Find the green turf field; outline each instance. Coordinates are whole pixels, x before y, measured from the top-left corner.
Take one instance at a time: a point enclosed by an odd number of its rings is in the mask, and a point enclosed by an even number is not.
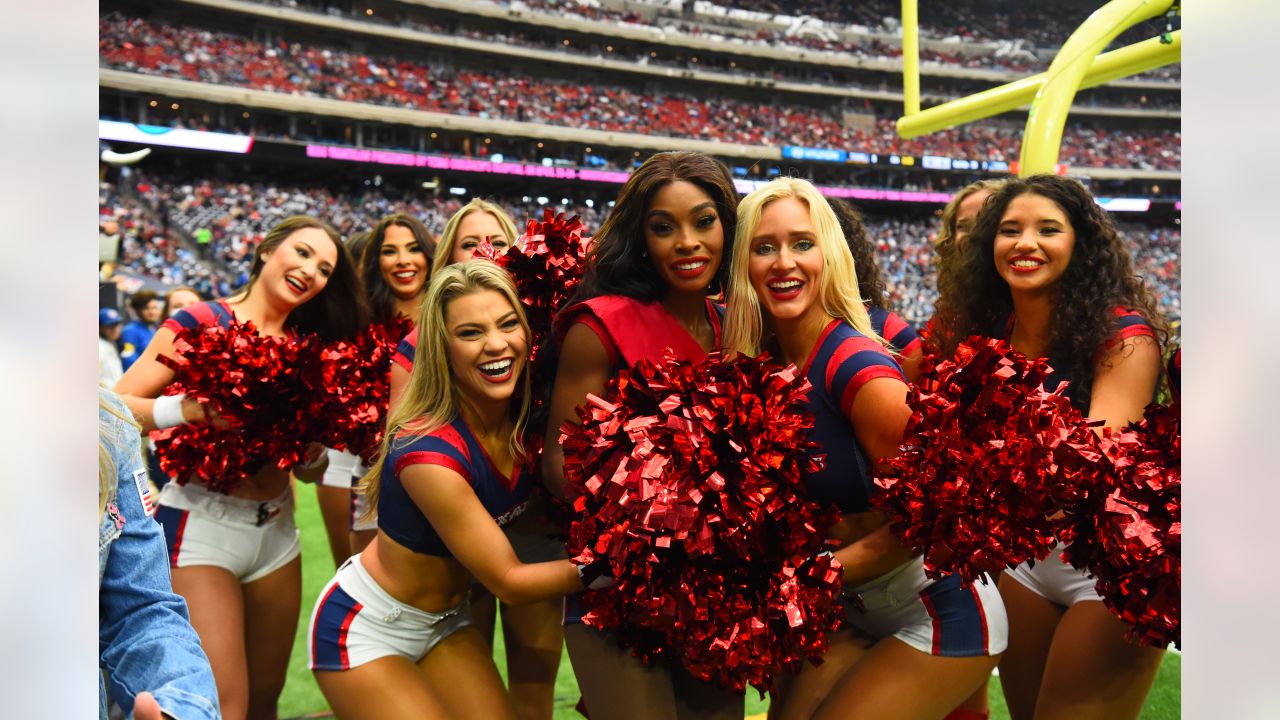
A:
[[[314,486],[297,484],[297,523],[300,527],[303,563],[303,609],[291,658],[288,680],[281,699],[280,717],[328,716],[328,708],[307,667],[305,631],[312,607],[321,589],[331,579],[334,570],[315,496]],[[1167,654],[1142,714],[1143,720],[1167,720],[1180,717],[1180,656],[1171,652]],[[555,718],[569,720],[582,717],[572,709],[579,699],[576,682],[566,653],[563,657],[557,682]],[[997,677],[993,677],[991,683],[992,719],[1008,719]],[[749,689],[746,700],[746,716],[761,715],[767,710],[768,701],[758,699],[758,693]],[[500,640],[497,644],[499,656],[498,668],[505,673],[505,663],[501,661],[502,645]],[[500,638],[501,625],[497,629]]]

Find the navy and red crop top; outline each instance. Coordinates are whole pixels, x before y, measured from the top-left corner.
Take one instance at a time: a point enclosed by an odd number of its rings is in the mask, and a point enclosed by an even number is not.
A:
[[[413,365],[416,354],[416,345],[418,341],[418,331],[416,328],[412,330],[401,340],[392,356],[392,361],[400,366],[408,372],[412,372]]]
[[[873,488],[872,462],[859,444],[849,415],[858,392],[872,379],[890,377],[906,382],[901,369],[880,343],[863,335],[843,320],[835,319],[824,330],[803,369],[812,386],[806,402],[816,419],[809,438],[820,445],[818,452],[826,454],[825,468],[809,477],[808,487],[811,497],[820,502],[836,504],[842,513],[863,512],[870,509],[869,499]]]
[[[533,482],[517,461],[510,477],[501,474],[462,418],[458,416],[452,422],[424,435],[399,434],[391,444],[382,470],[377,512],[379,529],[398,543],[416,552],[434,556],[453,557],[451,552],[401,483],[401,474],[407,467],[418,464],[437,465],[458,473],[470,484],[477,497],[499,526],[507,526],[523,513],[529,501]]]
[[[195,303],[180,310],[161,324],[161,328],[166,328],[176,333],[186,329],[217,325],[223,327],[229,327],[234,318],[234,314],[225,301],[220,300]]]
[[[1095,361],[1099,359],[1108,351],[1127,339],[1144,336],[1156,338],[1155,329],[1140,312],[1126,308],[1118,307],[1113,309],[1113,313],[1117,320],[1116,330],[1105,341],[1095,357]],[[1072,383],[1067,388],[1064,394],[1078,410],[1087,413],[1090,401],[1089,397],[1079,397],[1079,383]],[[1054,363],[1054,358],[1050,357],[1047,361],[1054,370],[1045,380],[1044,389],[1052,391],[1069,378],[1057,369],[1058,363]],[[1005,322],[1001,338],[1007,341],[1011,337],[1014,321],[1012,312]]]

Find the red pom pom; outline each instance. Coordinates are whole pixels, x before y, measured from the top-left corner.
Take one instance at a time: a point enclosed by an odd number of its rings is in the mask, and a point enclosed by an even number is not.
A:
[[[1104,432],[1103,448],[1114,469],[1105,488],[1093,494],[1079,511],[1080,525],[1076,540],[1064,551],[1063,559],[1097,577],[1097,589],[1107,607],[1130,627],[1127,637],[1132,641],[1165,648],[1171,641],[1180,647],[1181,541],[1180,407],[1176,403],[1170,406],[1149,405],[1143,420],[1119,432]]]
[[[920,381],[909,390],[908,402],[913,411],[899,453],[875,482],[882,490],[872,502],[890,517],[893,531],[905,545],[924,553],[924,567],[931,578],[957,572],[966,583],[1003,568],[1046,557],[1058,540],[1071,538],[1071,520],[1057,513],[1084,498],[1106,468],[1089,425],[1062,394],[1066,385],[1049,394],[1041,386],[1051,370],[1044,360],[1029,360],[1000,340],[973,337],[960,345],[953,359],[926,367]]]
[[[564,213],[557,214],[547,207],[542,221],[529,220],[525,231],[510,250],[500,257],[486,240],[476,254],[491,259],[506,269],[512,275],[534,336],[530,339],[531,363],[536,362],[538,352],[551,330],[554,316],[574,294],[582,277],[590,236],[584,237],[585,227],[578,216],[566,217]]]
[[[398,317],[385,324],[375,323],[349,340],[334,341],[325,345],[318,355],[318,362],[309,364],[303,380],[311,389],[306,414],[308,434],[319,442],[337,449],[348,449],[361,455],[367,464],[379,448],[385,427],[390,395],[390,373],[392,358],[400,340],[412,329],[413,323],[408,318]]]
[[[162,356],[158,360],[175,370],[175,378],[166,390],[170,394],[185,393],[191,398],[206,403],[233,426],[222,429],[204,423],[180,425],[155,434],[157,452],[162,469],[181,484],[194,478],[216,492],[230,492],[243,480],[271,463],[284,470],[304,460],[307,441],[298,429],[306,426],[304,385],[300,380],[301,369],[318,351],[319,339],[313,335],[300,338],[259,336],[252,323],[241,323],[233,318],[228,327],[205,326],[180,330],[174,340],[175,359]]]
[[[814,421],[803,403],[809,382],[795,370],[750,357],[726,360],[714,352],[697,365],[669,356],[660,366],[643,361],[611,380],[603,398],[592,396],[580,411],[581,425],[566,423],[562,430],[568,495],[580,517],[571,527],[568,550],[580,563],[607,556],[618,580],[610,589],[583,594],[584,622],[596,628],[614,628],[621,641],[646,662],[670,651],[697,677],[742,691],[748,683],[765,692],[777,671],[797,671],[805,658],[816,661],[828,648],[828,634],[841,623],[841,569],[830,555],[823,555],[826,533],[839,517],[836,509],[807,500],[804,476],[820,465],[806,436]]]

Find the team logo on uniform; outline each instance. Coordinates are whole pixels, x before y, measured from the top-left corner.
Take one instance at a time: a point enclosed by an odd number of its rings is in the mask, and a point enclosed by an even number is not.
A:
[[[144,512],[149,516],[154,515],[155,507],[150,489],[147,473],[145,469],[140,469],[134,472],[133,478],[137,489]]]

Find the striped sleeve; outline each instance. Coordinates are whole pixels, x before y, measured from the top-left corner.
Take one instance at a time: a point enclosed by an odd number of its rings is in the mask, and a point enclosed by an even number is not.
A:
[[[223,314],[216,311],[212,303],[208,302],[199,302],[180,310],[162,323],[161,328],[166,328],[178,334],[184,329],[191,329],[219,324]]]
[[[394,472],[398,478],[405,468],[414,465],[437,465],[458,473],[470,484],[473,479],[472,464],[469,451],[465,442],[452,426],[446,426],[426,436],[413,441],[412,448],[395,459]]]
[[[1139,312],[1126,308],[1117,308],[1113,311],[1117,319],[1117,330],[1107,340],[1104,346],[1104,351],[1112,348],[1130,338],[1145,336],[1155,338],[1156,334],[1154,328]]]
[[[849,414],[859,390],[870,380],[883,377],[890,377],[906,382],[899,366],[880,344],[868,338],[859,335],[844,338],[835,349],[825,371],[825,382],[830,396],[837,401],[843,414]]]
[[[917,351],[922,343],[915,327],[891,311],[887,311],[884,327],[877,330],[893,349],[904,356]]]
[[[411,332],[402,339],[397,347],[395,352],[392,357],[393,362],[394,362],[408,372],[412,372],[413,365],[416,355],[416,344],[418,340],[418,333],[416,330]]]

